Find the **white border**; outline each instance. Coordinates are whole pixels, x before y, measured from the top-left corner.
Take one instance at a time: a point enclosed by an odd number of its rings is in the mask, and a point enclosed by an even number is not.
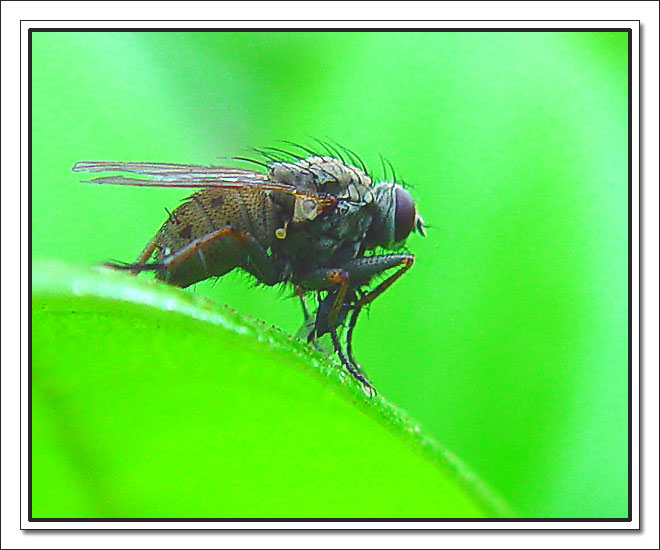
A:
[[[515,523],[503,523],[499,524],[493,523],[487,523],[483,525],[476,523],[442,523],[438,527],[443,529],[456,528],[463,529],[467,528],[472,529],[482,527],[489,529],[510,529],[522,527],[527,529],[532,528],[550,529],[553,528],[568,528],[572,529],[589,527],[603,529],[610,528],[619,529],[626,524],[617,523],[612,525],[601,523],[595,525],[591,523],[584,525],[581,523],[572,523],[564,525],[553,523],[525,523],[520,525]],[[634,285],[633,292],[633,302],[634,306],[633,317],[633,341],[635,344],[638,340],[639,329],[638,322],[638,295],[639,289],[637,283],[638,279],[637,266],[639,236],[637,232],[639,216],[639,213],[636,200],[638,196],[636,183],[638,180],[637,168],[635,166],[635,182],[633,185],[634,192],[633,197],[635,206],[633,214],[633,227],[634,233],[633,238],[634,250],[633,263],[634,267],[633,276]],[[624,26],[634,28],[634,44],[635,54],[634,59],[638,59],[637,53],[638,43],[638,31],[637,22],[605,21],[594,22],[580,21],[570,22],[562,21],[558,21],[554,24],[550,21],[539,21],[537,26],[542,27],[552,26],[571,27],[615,27]],[[461,27],[468,26],[472,28],[483,27],[503,26],[514,27],[531,27],[531,21],[508,21],[510,22],[498,21],[495,23],[483,21],[467,21],[463,22],[455,21],[450,22],[445,21],[440,25],[443,27]],[[177,22],[171,22],[167,25],[166,22],[159,22],[152,25],[148,22],[142,21],[130,23],[121,22],[121,27],[144,27],[148,26],[171,27],[188,27],[192,28],[199,27],[220,26],[220,23],[216,23],[209,21],[190,22],[186,21],[185,23]],[[635,121],[633,127],[633,136],[634,140],[633,145],[633,164],[635,165],[638,155],[638,145],[637,140],[638,132],[638,128],[637,105],[638,94],[636,90],[638,81],[637,74],[637,64],[634,62],[633,85],[633,113]],[[353,523],[346,525],[335,523],[330,524],[326,523],[317,524],[307,523],[301,524],[300,527],[305,529],[314,528],[328,529],[349,528],[363,528],[372,529],[378,527],[375,523],[369,522],[365,525]],[[135,529],[143,526],[132,522],[125,526],[119,523],[114,523],[110,524],[105,522],[101,524],[86,523],[81,527],[88,528],[117,529],[125,527]],[[22,235],[26,235],[27,227],[27,218],[25,210],[27,204],[26,197],[26,189],[21,185],[21,194],[23,198],[22,205],[23,209],[22,224]],[[396,22],[391,26],[402,27],[424,27],[434,25],[438,25],[425,21],[417,22]],[[63,27],[61,26],[74,27],[78,26],[85,27],[90,26],[90,22],[81,23],[77,22],[49,22],[47,26],[54,27]],[[21,298],[26,299],[27,295],[26,267],[27,257],[23,253],[22,272],[23,277],[22,294]],[[223,22],[222,27],[240,27],[245,26],[254,27],[261,26],[256,22],[246,22]],[[368,22],[362,21],[352,26],[365,28],[372,27],[383,27],[387,24],[383,22]],[[309,22],[293,22],[287,23],[278,21],[277,26],[290,26],[309,27],[313,24]],[[291,528],[298,525],[292,524],[277,524],[269,523],[262,526],[268,529],[287,528]],[[5,238],[8,234],[4,221],[6,220],[4,206],[3,207],[3,256],[8,247],[5,247]],[[636,455],[633,460],[633,465],[635,466],[634,479],[635,491],[637,490],[638,484],[637,457]],[[657,380],[657,371],[655,374],[647,372],[645,374],[645,384],[648,388],[649,381]],[[223,523],[221,528],[236,528],[243,529],[248,527],[248,524],[242,523],[236,525]],[[192,528],[193,524],[187,522],[183,524],[168,524],[167,528],[175,528],[180,527],[186,529]],[[599,3],[593,3],[588,9],[589,12],[596,12],[603,13],[601,6],[598,6]],[[425,6],[429,8],[425,16],[433,15],[436,11],[437,4],[433,3]],[[4,291],[6,287],[4,286],[5,280],[5,267],[7,263],[3,261],[3,314],[6,295]],[[636,414],[638,399],[639,397],[636,383],[635,386],[633,410]],[[23,169],[23,175],[27,174],[26,169],[27,165],[25,155],[26,150],[25,147],[23,149],[24,156],[20,159]],[[409,523],[407,524],[395,524],[390,527],[397,528],[413,528],[418,526]],[[634,509],[634,517],[638,518],[637,501],[637,492],[635,492],[633,499]],[[579,17],[578,11],[580,11],[578,7],[581,3],[576,2],[571,10],[573,16]],[[23,330],[23,339],[21,342],[21,347],[25,353],[27,347],[27,343],[25,337],[27,331]],[[143,527],[152,529],[165,527],[165,524],[156,524],[150,523]],[[40,524],[40,528],[63,528],[62,524],[58,523],[57,525]],[[522,544],[508,544],[509,547],[523,547],[530,544],[524,541],[520,538],[518,539]],[[179,545],[174,545],[163,540],[157,547],[176,547]],[[199,11],[196,7],[196,3],[190,3],[189,13],[195,13]],[[485,16],[489,15],[487,8],[483,10],[469,10],[473,13],[481,13]],[[57,17],[56,10],[61,10],[61,5],[55,10],[56,3],[52,3],[50,11]],[[152,13],[152,10],[146,10],[142,6],[142,10],[136,9],[135,12],[138,17],[140,13]],[[6,150],[5,145],[5,122],[3,122],[3,157]],[[410,3],[406,11],[411,14],[420,11],[413,9],[412,5],[416,3]],[[162,9],[159,5],[159,12],[165,17],[170,10],[166,8]],[[326,22],[318,24],[320,26],[337,26],[337,23]],[[114,22],[104,21],[98,25],[117,26]],[[494,10],[501,10],[499,3],[493,2],[491,5]],[[26,89],[25,73],[21,75],[24,93]],[[80,545],[67,542],[62,547],[77,547]],[[634,359],[637,365],[639,359],[638,350],[635,348],[635,355]],[[80,526],[69,523],[63,527],[68,529]],[[27,132],[23,131],[22,136],[23,145],[25,146]],[[3,120],[7,120],[5,108],[4,98],[3,101]],[[639,420],[635,413],[634,426],[635,428],[639,426]],[[644,199],[647,206],[649,203],[649,194],[647,190]],[[424,523],[418,527],[425,528],[430,528],[433,524]],[[206,523],[201,526],[203,528],[219,528]],[[3,498],[3,519],[8,517],[5,513],[5,501]],[[651,425],[657,427],[657,419],[654,423],[654,417],[651,415]],[[351,23],[342,21],[341,26],[351,27]],[[3,315],[3,342],[5,335],[5,319]],[[24,329],[26,325],[26,316],[23,314],[22,323]],[[269,22],[263,22],[262,26],[267,27],[274,26]],[[46,22],[42,20],[38,25],[40,28],[46,26]],[[15,36],[16,32],[9,34],[3,32],[4,37]],[[78,4],[75,11],[82,12],[81,8],[83,4]],[[203,547],[207,545],[201,540],[195,543]],[[26,101],[23,102],[22,114],[25,115]],[[657,208],[657,187],[655,190],[655,201],[653,201]],[[9,51],[5,46],[5,40],[3,37],[3,52]],[[382,547],[392,547],[386,542],[378,546]],[[4,97],[5,84],[9,81],[5,77],[3,87],[3,95]],[[24,40],[24,26],[21,30],[21,40]],[[636,3],[631,2],[626,13],[633,11],[630,5]],[[651,148],[647,149],[650,154],[658,149]],[[655,99],[647,97],[647,103],[651,103]],[[249,528],[256,528],[261,527],[252,523]],[[614,540],[610,538],[610,542],[604,544],[614,545]],[[637,443],[637,430],[635,430],[635,438],[634,443]],[[655,144],[657,147],[657,134],[654,134]],[[70,8],[66,13],[71,14],[75,12]],[[523,9],[515,10],[522,16]],[[657,26],[654,37],[657,44]],[[635,372],[634,382],[638,380],[637,372]],[[647,214],[646,217],[647,222],[652,217]],[[655,120],[657,130],[657,116],[651,120]],[[645,312],[645,318],[648,314],[648,306]],[[4,71],[4,52],[3,54],[3,75]],[[3,11],[4,13],[6,4],[3,4]],[[657,279],[657,271],[653,274]],[[23,390],[25,392],[26,385],[24,383]],[[24,408],[27,400],[23,400]],[[443,15],[448,17],[446,10]],[[3,359],[5,359],[5,354],[3,349]],[[3,467],[3,482],[5,479]],[[525,3],[518,3],[519,7]],[[281,10],[281,6],[277,6],[278,10]],[[646,518],[653,518],[652,514]],[[297,12],[302,12],[302,9],[298,9]],[[6,173],[3,167],[3,176]],[[650,52],[646,50],[647,57]],[[657,100],[657,87],[655,97]],[[3,177],[5,183],[8,180]],[[3,184],[3,196],[5,186]],[[649,403],[648,397],[645,403]],[[23,498],[23,504],[27,500]],[[649,285],[648,279],[645,284]],[[97,3],[106,5],[108,3]],[[657,63],[657,52],[655,60]],[[24,57],[23,61],[25,64],[26,60]],[[657,210],[655,220],[657,221]],[[4,404],[3,406],[3,412],[5,412]],[[8,165],[3,161],[4,166]],[[647,418],[647,428],[649,421]],[[4,525],[3,527],[3,537],[4,535]],[[26,48],[22,49],[25,53]],[[648,205],[644,210],[647,211]],[[207,10],[210,12],[216,10]],[[296,15],[305,15],[301,13]],[[657,177],[657,168],[655,173]],[[657,358],[657,352],[654,357]],[[540,4],[548,4],[546,3],[537,3]],[[648,122],[644,123],[648,126]],[[24,352],[23,356],[27,356]],[[634,445],[636,451],[637,446]],[[33,527],[32,523],[29,527]],[[656,360],[655,365],[658,365]],[[617,548],[620,545],[616,544]],[[13,47],[15,48],[15,41]],[[3,201],[5,205],[8,204]],[[657,252],[655,256],[657,259]],[[267,9],[264,14],[268,11]]]
[[[116,522],[28,522],[27,517],[27,462],[24,457],[21,488],[22,493],[21,528],[26,529],[244,529],[383,529],[635,529],[639,527],[638,500],[638,471],[634,466],[633,522],[503,522],[471,522],[379,522],[375,521],[355,522],[304,522],[300,521],[254,522],[176,522]],[[207,28],[216,26],[222,28],[273,28],[273,22],[260,22],[238,21],[213,23],[208,21],[157,21],[103,21],[99,22],[77,21],[23,21],[21,25],[22,37],[22,78],[24,99],[22,106],[23,123],[21,160],[22,172],[22,218],[24,227],[27,231],[27,169],[29,160],[27,156],[27,45],[29,28],[112,28],[116,27],[135,28],[153,27],[174,28]],[[635,21],[588,22],[584,21],[550,22],[497,22],[453,21],[436,24],[444,28],[486,28],[501,27],[508,28],[633,28],[633,59],[639,59],[639,24]],[[639,227],[638,194],[639,171],[635,166],[633,173],[633,250],[633,259],[634,303],[638,303],[638,263]],[[396,22],[342,22],[341,26],[349,28],[380,28],[387,27],[426,28],[436,26],[428,21]],[[633,62],[633,159],[638,158],[639,111],[637,82],[639,78],[637,66]],[[27,371],[22,369],[23,456],[27,457]],[[317,24],[303,21],[280,22],[277,27],[308,28]],[[633,447],[638,448],[639,418],[633,413]],[[633,312],[633,334],[638,334],[638,313]],[[27,331],[22,332],[22,348],[27,358]],[[633,411],[638,410],[639,394],[633,391]],[[633,368],[633,387],[638,388],[638,368]],[[323,21],[318,27],[334,28],[338,23]],[[639,351],[635,346],[633,363],[639,365]],[[633,467],[637,462],[637,453],[633,452]],[[21,256],[26,265],[28,253]],[[27,284],[23,293],[27,299]],[[27,316],[22,324],[27,328]]]

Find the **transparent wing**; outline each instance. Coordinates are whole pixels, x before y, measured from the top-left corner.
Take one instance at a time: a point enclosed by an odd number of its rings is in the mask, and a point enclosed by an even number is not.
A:
[[[259,173],[240,169],[222,168],[211,166],[193,165],[169,163],[139,162],[89,161],[76,162],[72,169],[75,172],[94,172],[115,171],[130,172],[148,175],[175,174],[176,173],[212,173],[218,171],[255,174]]]
[[[140,186],[183,188],[208,188],[213,187],[243,189],[254,189],[280,191],[290,194],[295,194],[295,188],[284,184],[270,182],[266,174],[246,170],[209,166],[143,162],[109,162],[84,161],[74,164],[72,172],[126,172],[147,177],[125,176],[104,176],[85,181],[86,183],[109,184]]]
[[[85,183],[108,184],[154,187],[185,188],[216,188],[255,191],[271,191],[292,195],[296,198],[293,216],[293,221],[304,221],[313,219],[324,210],[337,204],[336,197],[317,194],[309,191],[298,190],[294,186],[270,181],[268,175],[248,170],[209,166],[143,162],[84,161],[74,164],[72,172],[126,172],[137,176],[127,176],[121,175],[100,177],[85,181]],[[311,202],[312,206],[305,206]]]

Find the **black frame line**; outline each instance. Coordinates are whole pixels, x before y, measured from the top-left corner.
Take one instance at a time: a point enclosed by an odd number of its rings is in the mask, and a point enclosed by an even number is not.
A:
[[[597,22],[622,21],[622,19],[592,19],[586,20],[582,19],[562,20],[517,19],[519,20],[503,19],[444,19],[440,20],[434,19],[398,19],[394,20],[384,19],[354,19],[350,20],[340,19],[335,20],[331,19],[324,20],[310,19],[272,19],[262,20],[256,19],[252,20],[240,19],[205,20],[195,19],[178,19],[175,21],[190,22],[255,22],[319,22],[323,23],[336,22],[344,23],[349,22],[417,22],[423,23],[442,22],[490,22],[507,21],[530,22],[539,22],[548,21],[557,22],[561,21],[568,22]],[[174,20],[149,19],[151,20],[139,19],[122,19],[121,22],[170,22]],[[66,21],[73,21],[70,19],[26,19],[19,22]],[[98,22],[101,20],[93,19],[84,19],[80,20],[74,20],[80,22]],[[636,19],[624,19],[627,21],[641,21]],[[569,27],[561,30],[571,30]],[[252,29],[258,31],[263,29]],[[414,31],[414,29],[408,29]]]
[[[222,29],[214,28],[138,28],[124,27],[112,28],[88,29],[72,27],[68,28],[43,28],[27,29],[30,36],[34,32],[169,32],[184,32],[188,33],[203,32],[267,32],[271,33],[314,32],[324,32],[328,33],[347,32],[409,32],[430,33],[473,32],[566,32],[632,32],[631,28],[609,28],[603,27],[583,28],[579,27],[571,28],[509,28],[490,29],[484,28],[439,29],[419,28],[403,28],[405,27],[382,29],[375,29],[366,27],[362,28],[334,29],[330,28],[308,29],[294,28],[296,27],[271,29],[266,28],[258,29],[246,27]]]
[[[277,28],[122,28],[28,28],[28,72],[27,76],[28,110],[27,118],[28,128],[27,146],[28,150],[28,247],[30,255],[28,265],[28,286],[32,287],[32,32],[283,32],[627,32],[628,38],[628,268],[628,516],[624,518],[33,518],[32,512],[32,297],[30,292],[28,303],[30,309],[28,323],[28,468],[28,522],[105,522],[112,523],[151,522],[155,523],[170,522],[246,522],[325,522],[329,523],[348,522],[434,523],[439,522],[473,523],[612,522],[632,523],[632,427],[632,306],[632,246],[632,179],[633,175],[632,164],[632,71],[633,59],[632,28],[463,28],[445,29],[423,28],[331,28]],[[199,530],[209,531],[204,528],[154,528],[158,531]],[[307,21],[320,22],[316,20],[288,20],[254,20],[250,22]],[[363,530],[399,530],[405,527],[391,529],[376,526]],[[19,376],[20,385],[19,400],[22,420],[22,382]],[[22,204],[19,196],[19,222],[22,228]],[[457,21],[464,20],[424,20],[423,23]],[[637,469],[641,476],[641,456],[638,456]],[[596,529],[588,530],[615,531],[623,529],[612,528]],[[352,20],[354,21],[391,22],[391,20]],[[641,489],[637,504],[641,516]],[[563,20],[568,21],[620,21],[616,20]],[[336,22],[345,23],[350,20],[329,20],[321,22]],[[638,404],[638,413],[641,419],[641,395]],[[167,20],[121,20],[125,21],[171,21]],[[22,126],[19,132],[19,142],[22,146]],[[408,529],[428,531],[433,527]],[[22,40],[18,54],[22,62]],[[22,490],[18,496],[22,512]],[[641,123],[638,134],[638,143],[641,143]],[[19,328],[22,327],[22,314],[19,312]],[[21,274],[22,257],[19,261],[19,278]],[[22,453],[22,433],[18,450]],[[46,20],[20,20],[31,23]],[[638,311],[638,321],[641,327],[641,311]],[[516,529],[497,529],[497,533]],[[19,162],[19,172],[22,181],[22,166]],[[507,20],[470,20],[475,21],[511,21]],[[641,54],[636,61],[640,70]],[[128,530],[143,530],[147,528],[126,528]],[[227,530],[251,530],[246,527]],[[540,528],[529,531],[550,531]],[[638,102],[641,98],[641,90],[638,90]],[[19,108],[22,113],[22,93]],[[46,21],[72,21],[68,19]],[[642,221],[638,218],[638,231]],[[640,344],[640,331],[636,342]],[[246,20],[221,20],[226,22]],[[190,22],[200,20],[177,20]],[[540,20],[517,20],[522,22]],[[638,164],[641,153],[638,149]],[[418,20],[396,20],[413,22]],[[18,83],[22,90],[22,79]],[[642,274],[638,273],[638,284]],[[23,290],[19,285],[19,296]],[[21,455],[21,477],[22,481],[22,459]],[[94,531],[105,530],[95,527]]]

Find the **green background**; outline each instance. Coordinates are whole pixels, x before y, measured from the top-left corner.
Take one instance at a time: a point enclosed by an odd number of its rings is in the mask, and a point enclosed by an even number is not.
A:
[[[517,514],[453,454],[434,441],[381,396],[368,398],[359,383],[325,356],[278,329],[203,298],[160,283],[96,268],[81,268],[54,261],[38,262],[34,266],[33,290],[32,421],[33,433],[31,510],[34,518],[467,518],[513,517]]]
[[[429,229],[426,239],[413,234],[408,243],[417,260],[412,269],[361,317],[355,336],[355,353],[381,394],[400,406],[504,496],[521,515],[532,517],[625,517],[627,513],[627,37],[625,32],[417,33],[32,33],[32,258],[51,258],[86,265],[112,259],[132,261],[165,218],[163,207],[174,208],[188,191],[84,185],[69,169],[78,160],[123,160],[226,164],[224,157],[245,156],[252,146],[277,146],[280,139],[312,144],[311,137],[330,138],[357,151],[373,170],[380,173],[380,153],[389,159],[411,189]],[[190,289],[295,334],[301,321],[298,305],[286,292],[252,286],[238,273]]]

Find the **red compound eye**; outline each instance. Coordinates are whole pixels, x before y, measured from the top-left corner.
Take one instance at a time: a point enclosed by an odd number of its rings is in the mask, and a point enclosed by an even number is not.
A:
[[[414,228],[416,217],[416,210],[411,196],[406,190],[401,187],[397,186],[395,192],[395,224],[394,239],[396,243],[406,239]]]

